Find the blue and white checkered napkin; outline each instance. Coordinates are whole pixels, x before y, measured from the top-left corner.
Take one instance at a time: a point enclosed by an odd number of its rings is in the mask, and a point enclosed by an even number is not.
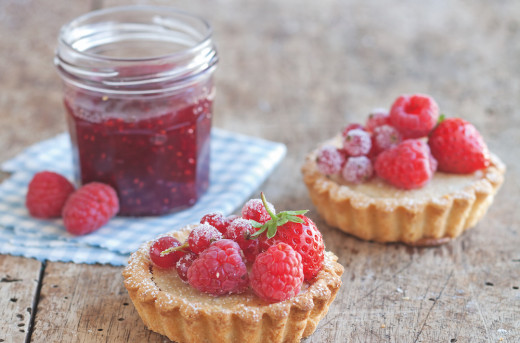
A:
[[[14,174],[0,185],[0,253],[36,258],[40,260],[60,261],[82,263],[106,263],[116,265],[125,265],[129,253],[135,251],[141,244],[165,232],[178,229],[188,224],[198,222],[203,215],[209,212],[220,211],[226,216],[243,204],[268,176],[285,155],[286,145],[216,129],[212,129],[210,186],[206,194],[191,208],[170,215],[138,218],[116,217],[99,230],[85,236],[74,236],[67,233],[63,227],[61,219],[49,220],[40,220],[31,217],[25,207],[25,196],[28,184],[35,173],[44,170],[56,171],[72,180],[73,173],[70,143],[67,134],[63,134],[30,147],[14,158],[2,164],[1,169]]]

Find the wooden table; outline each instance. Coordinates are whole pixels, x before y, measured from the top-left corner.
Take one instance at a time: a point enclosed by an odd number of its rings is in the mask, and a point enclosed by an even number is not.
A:
[[[214,124],[218,127],[285,143],[289,154],[262,188],[279,209],[308,208],[322,231],[328,248],[336,253],[345,268],[342,288],[326,316],[308,342],[520,342],[520,210],[520,160],[517,155],[520,144],[520,3],[516,1],[338,1],[301,1],[179,0],[174,5],[201,14],[213,24],[221,58],[217,76],[218,94]],[[421,249],[394,244],[384,245],[361,241],[327,226],[314,209],[302,181],[299,168],[307,151],[349,122],[361,121],[373,107],[388,107],[398,94],[412,92],[428,93],[437,99],[444,114],[470,119],[484,135],[491,149],[508,164],[506,181],[484,221],[458,239],[441,247]],[[121,267],[42,262],[31,259],[1,255],[0,260],[0,342],[163,342],[167,339],[144,328],[122,284]],[[0,162],[14,156],[27,146],[65,130],[59,79],[51,63],[59,26],[88,10],[126,3],[122,0],[57,1],[53,0],[26,1],[2,0],[0,4]],[[164,5],[169,1],[153,1]]]

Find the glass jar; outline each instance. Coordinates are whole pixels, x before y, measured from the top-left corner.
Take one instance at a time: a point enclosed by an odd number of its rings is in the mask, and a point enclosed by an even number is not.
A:
[[[96,181],[106,183],[116,188],[120,201],[120,215],[133,216],[159,215],[192,206],[207,189],[209,184],[210,137],[213,101],[216,94],[212,76],[217,66],[218,56],[212,38],[212,29],[206,21],[196,16],[167,7],[143,6],[125,6],[91,12],[64,25],[60,32],[55,60],[55,64],[63,81],[65,110],[72,145],[76,177],[81,184]]]

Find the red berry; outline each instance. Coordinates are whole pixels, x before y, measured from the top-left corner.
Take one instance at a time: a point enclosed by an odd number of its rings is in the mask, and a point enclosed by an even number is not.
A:
[[[252,262],[254,261],[259,252],[259,242],[257,239],[251,238],[251,233],[252,235],[256,231],[249,220],[241,218],[233,221],[231,225],[229,226],[225,235],[225,238],[230,239],[237,242],[244,254],[247,261]]]
[[[187,276],[188,270],[191,265],[198,257],[198,255],[192,252],[187,252],[176,262],[175,267],[178,274],[181,279],[186,282],[188,281],[188,277]]]
[[[119,210],[119,203],[117,195],[114,189],[108,185],[97,182],[93,182],[83,186],[69,196],[64,206],[62,214],[64,225],[68,232],[77,235],[81,235],[89,233],[98,229],[107,223],[110,219],[116,215]]]
[[[347,135],[351,130],[358,129],[364,130],[364,128],[361,124],[355,123],[354,123],[347,125],[342,131],[342,137],[346,137]]]
[[[382,109],[378,108],[379,109],[374,109],[369,115],[369,116],[365,125],[365,130],[369,132],[374,132],[375,128],[380,126],[389,124],[390,120],[388,111],[386,109]]]
[[[32,216],[39,218],[51,218],[60,217],[62,212],[63,207],[68,197],[74,192],[75,188],[66,178],[59,174],[48,171],[43,171],[35,174],[28,187],[28,191],[26,197],[26,206]]]
[[[303,215],[298,215],[303,221],[303,223],[292,222],[290,221],[285,224],[278,227],[276,234],[273,238],[267,239],[266,235],[261,235],[260,240],[261,250],[266,250],[271,246],[281,242],[288,244],[297,252],[301,255],[305,280],[309,280],[315,277],[321,269],[324,259],[324,245],[322,235],[313,222],[307,217]]]
[[[162,252],[170,248],[174,248],[182,245],[176,238],[169,236],[164,236],[155,240],[150,247],[149,254],[150,258],[154,265],[163,268],[173,268],[177,262],[186,252],[182,250],[178,250],[161,256]]]
[[[367,155],[371,149],[372,144],[370,134],[363,130],[359,129],[355,129],[348,132],[343,141],[343,147],[347,154],[351,156],[356,156]]]
[[[390,113],[390,119],[391,125],[395,127],[403,136],[405,138],[418,138],[426,136],[433,129],[437,122],[439,115],[439,109],[437,104],[434,99],[426,95],[418,94],[412,95],[403,95],[397,98],[391,108]]]
[[[322,174],[327,175],[332,175],[340,172],[342,166],[345,162],[346,156],[344,152],[331,145],[324,145],[318,150],[317,157],[316,161],[318,169]]]
[[[202,224],[207,223],[214,227],[215,228],[220,232],[223,234],[226,232],[227,227],[228,223],[227,224],[226,219],[224,216],[221,212],[215,212],[204,215],[201,219],[200,222]]]
[[[201,224],[195,225],[189,235],[188,240],[189,247],[192,252],[199,254],[208,248],[210,244],[223,238],[223,235],[215,228],[206,222],[205,224]]]
[[[402,140],[402,136],[397,129],[389,125],[382,125],[375,128],[373,134],[373,142],[375,146],[377,153],[388,149],[399,144]]]
[[[223,239],[214,243],[200,255],[192,264],[189,268],[187,275],[189,284],[193,287],[202,292],[214,295],[219,295],[240,293],[246,290],[248,286],[248,275],[245,263],[244,263],[241,250],[237,243],[231,240]]]
[[[398,145],[383,152],[376,158],[375,169],[377,175],[399,188],[406,189],[413,189],[423,187],[432,177],[437,165],[436,161],[431,155],[429,147],[424,141],[416,139],[410,139],[404,141]]]
[[[299,293],[304,279],[303,272],[303,268],[301,256],[290,246],[284,243],[279,243],[270,247],[267,251],[262,253],[258,256],[253,264],[251,271],[251,286],[257,295],[261,298],[269,302],[279,302],[291,298]]]
[[[490,162],[489,152],[487,146],[482,137],[475,127],[471,123],[459,118],[449,118],[442,121],[431,133],[428,141],[432,154],[438,160],[438,169],[444,172],[465,174],[488,167]]]
[[[229,215],[229,216],[225,218],[226,227],[225,227],[227,231],[227,227],[235,220],[240,218],[242,218],[237,215]]]
[[[263,223],[267,222],[271,218],[264,206],[261,199],[250,199],[243,207],[241,212],[243,219],[249,219],[257,221],[255,222]],[[274,212],[276,210],[272,204],[268,203],[269,208]]]
[[[364,156],[359,156],[355,157],[350,157],[347,161],[342,170],[342,176],[345,180],[345,181],[357,184],[364,182],[368,180],[372,177],[373,173],[373,168],[372,163],[368,157]]]

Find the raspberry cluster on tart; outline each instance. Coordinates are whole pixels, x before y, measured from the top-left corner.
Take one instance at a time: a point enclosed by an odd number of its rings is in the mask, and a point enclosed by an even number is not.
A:
[[[219,213],[211,213],[203,217],[199,223],[164,235],[143,245],[131,258],[123,273],[125,284],[131,299],[147,327],[179,343],[209,342],[298,342],[314,332],[320,319],[325,315],[341,284],[342,267],[333,253],[325,251],[321,234],[311,220],[304,215],[306,211],[285,211],[276,213],[273,206],[262,195],[262,199],[252,199],[244,205],[241,215],[225,217]]]
[[[363,124],[350,124],[338,135],[307,155],[302,169],[303,177],[311,198],[318,211],[328,224],[361,239],[380,242],[401,242],[412,245],[426,246],[446,243],[475,225],[485,214],[503,181],[505,166],[498,157],[490,153],[481,135],[473,125],[461,118],[446,118],[439,114],[439,108],[434,99],[427,95],[413,94],[398,97],[389,110],[381,109],[374,110]]]

